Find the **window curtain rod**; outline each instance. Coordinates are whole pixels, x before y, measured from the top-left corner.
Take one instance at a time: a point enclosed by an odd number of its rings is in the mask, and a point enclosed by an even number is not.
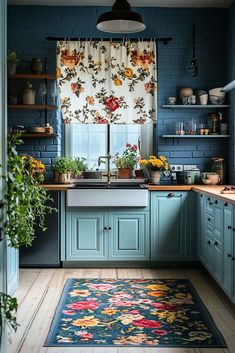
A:
[[[113,37],[107,38],[90,38],[68,37],[54,37],[48,36],[50,37],[46,37],[46,40],[51,41],[62,41],[66,40],[71,41],[78,41],[76,40],[85,41],[89,40],[96,41],[110,41],[117,42],[128,41],[132,42],[145,41],[150,41],[163,42],[163,44],[167,45],[170,40],[171,42],[172,38],[171,37],[167,37],[155,38],[154,37],[150,38],[130,38],[126,37],[120,38],[111,38]]]

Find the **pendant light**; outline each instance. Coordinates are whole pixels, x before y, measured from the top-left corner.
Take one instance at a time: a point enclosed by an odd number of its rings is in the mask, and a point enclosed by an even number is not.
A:
[[[96,26],[98,29],[104,32],[115,33],[133,33],[143,31],[146,27],[143,19],[141,15],[135,12],[132,12],[131,7],[127,0],[116,0],[110,12],[106,12],[99,16]]]
[[[189,72],[191,72],[192,77],[196,77],[198,74],[198,60],[196,58],[195,52],[196,48],[194,47],[196,47],[195,36],[195,24],[193,24],[193,55],[192,59],[190,63],[189,70]]]

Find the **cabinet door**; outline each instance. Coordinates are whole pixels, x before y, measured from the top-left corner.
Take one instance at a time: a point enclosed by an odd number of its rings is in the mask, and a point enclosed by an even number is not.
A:
[[[223,243],[223,202],[219,200],[214,200],[214,236],[216,239],[218,241],[222,243]]]
[[[226,205],[228,206],[224,206],[224,253],[223,274],[223,287],[226,293],[230,296],[232,295],[233,275],[233,260],[232,262],[233,253],[232,249],[233,245],[233,206],[231,205]]]
[[[205,260],[205,209],[206,199],[205,195],[199,194],[195,195],[198,197],[196,198],[197,204],[197,219],[196,224],[197,228],[198,248],[198,257],[203,263]]]
[[[117,211],[119,212],[110,212],[110,226],[113,229],[109,230],[110,252],[110,259],[115,260],[149,260],[149,231],[148,212],[132,212],[121,211],[123,212]]]
[[[204,264],[206,268],[207,268],[210,273],[213,273],[214,265],[214,244],[212,238],[210,238],[207,234],[205,237],[205,255]]]
[[[106,217],[105,213],[92,211],[90,212],[79,212],[67,211],[67,222],[66,226],[67,230],[66,249],[66,260],[73,260],[77,261],[82,260],[105,260],[108,258],[107,249],[107,233],[104,229],[105,225]]]
[[[173,193],[169,192],[151,192],[151,256],[152,260],[168,260],[170,261],[185,260],[190,257],[191,232],[190,223],[190,204],[189,195],[186,191],[181,193],[177,192]]]
[[[223,244],[216,239],[214,237],[214,254],[213,273],[214,277],[221,286],[223,279]]]
[[[15,291],[16,291],[18,287],[19,273],[19,250],[8,246],[7,251],[7,290],[8,294],[13,295]]]

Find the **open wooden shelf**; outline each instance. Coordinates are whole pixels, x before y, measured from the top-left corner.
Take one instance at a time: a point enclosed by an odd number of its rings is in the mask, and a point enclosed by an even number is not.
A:
[[[162,108],[173,109],[212,109],[225,108],[229,108],[230,106],[231,105],[224,104],[216,105],[210,104],[208,105],[162,105]]]
[[[28,132],[30,133],[21,133],[21,138],[26,139],[30,139],[47,138],[53,138],[57,137],[57,135],[53,133],[54,134],[48,133],[32,133]]]
[[[50,80],[56,80],[56,74],[33,74],[29,73],[27,74],[22,74],[8,75],[8,79],[11,80],[26,80],[24,79],[34,80],[32,79],[39,80],[47,79]]]
[[[168,134],[170,135],[163,135],[160,137],[165,138],[227,138],[231,136],[229,135],[218,135],[220,134],[216,135],[190,135],[184,134],[186,135]]]
[[[50,105],[36,104],[27,104],[29,105],[21,104],[16,104],[14,105],[8,105],[8,109],[15,110],[45,110],[43,109],[51,110],[55,110],[58,108],[54,105]]]

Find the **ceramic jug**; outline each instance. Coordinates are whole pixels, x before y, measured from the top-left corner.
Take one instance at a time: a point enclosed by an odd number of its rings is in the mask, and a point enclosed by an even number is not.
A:
[[[29,82],[27,82],[22,92],[22,103],[25,104],[35,104],[35,97],[36,93],[32,86],[33,85]]]

